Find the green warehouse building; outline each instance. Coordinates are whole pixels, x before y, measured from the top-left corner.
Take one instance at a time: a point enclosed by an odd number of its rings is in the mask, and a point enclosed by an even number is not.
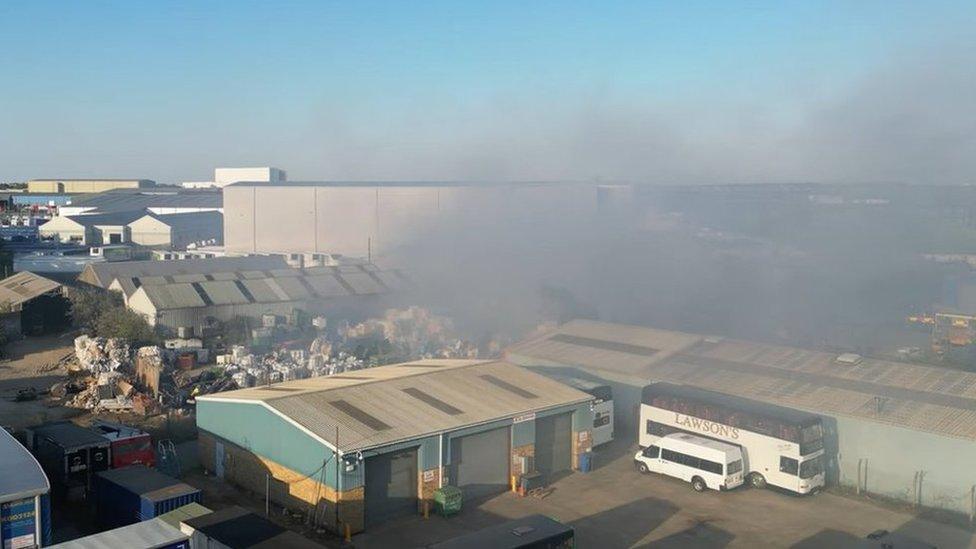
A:
[[[467,501],[508,490],[512,479],[524,472],[539,471],[548,475],[580,467],[581,454],[591,451],[592,396],[515,365],[498,361],[458,360],[425,360],[198,397],[197,415],[202,463],[219,477],[262,495],[267,491],[273,504],[309,513],[315,522],[340,531],[349,528],[353,533],[403,513],[419,513],[440,486],[458,486]]]

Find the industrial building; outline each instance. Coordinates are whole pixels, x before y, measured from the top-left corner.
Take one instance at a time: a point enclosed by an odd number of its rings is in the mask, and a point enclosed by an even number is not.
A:
[[[155,187],[156,182],[146,179],[32,179],[27,182],[28,193],[98,193],[118,189],[141,189]]]
[[[688,385],[814,413],[824,418],[828,482],[923,505],[968,514],[975,510],[976,474],[971,465],[976,459],[976,373],[914,364],[868,359],[838,361],[837,354],[633,326],[577,320],[531,337],[507,350],[506,359],[541,372],[568,375],[608,384],[612,389],[620,436],[637,433],[636,421],[642,387],[655,380]]]
[[[243,182],[224,187],[224,243],[228,253],[333,253],[361,257],[386,255],[427,234],[456,231],[462,228],[490,230],[499,227],[536,227],[547,219],[581,218],[597,213],[597,186],[581,184],[477,184],[457,182]]]
[[[287,181],[287,175],[284,170],[273,167],[257,167],[255,168],[215,168],[213,181],[187,182],[182,183],[182,187],[191,189],[210,188],[222,188],[228,185],[239,182],[262,182],[279,183]]]
[[[289,268],[271,271],[175,275],[156,280],[144,278],[120,280],[119,287],[127,295],[126,304],[132,310],[144,316],[150,324],[168,331],[177,331],[181,328],[191,328],[199,333],[215,325],[239,317],[260,318],[264,315],[289,316],[298,312],[321,314],[354,302],[361,303],[363,297],[384,294],[403,288],[407,281],[396,271],[383,271],[370,264],[333,267],[317,267],[305,269]]]
[[[120,244],[130,241],[128,224],[145,215],[145,211],[127,211],[99,214],[68,216],[60,215],[47,222],[39,228],[39,234],[42,239],[50,239],[65,243],[74,243],[89,246],[95,246],[103,244]]]
[[[140,285],[142,279],[151,280],[157,278],[163,279],[179,275],[204,275],[220,273],[256,271],[270,271],[289,268],[287,264],[280,256],[249,256],[243,257],[200,258],[160,261],[138,261],[88,264],[77,279],[81,282],[104,289],[115,289],[122,292],[122,287],[113,288],[113,283],[127,279],[133,284],[133,291]]]
[[[469,360],[424,360],[197,397],[197,422],[202,465],[219,477],[261,494],[269,487],[272,503],[309,513],[317,521],[335,529],[357,532],[398,515],[416,513],[431,502],[435,490],[444,485],[458,486],[467,500],[508,490],[512,478],[524,472],[540,471],[548,475],[587,463],[592,425],[591,396],[541,375],[506,362]]]
[[[217,244],[222,243],[223,233],[222,213],[216,211],[195,212],[164,214],[148,213],[142,217],[128,224],[130,242],[141,246],[171,249],[185,249],[189,244],[207,242]]]
[[[179,248],[195,242],[218,241],[223,238],[222,215],[217,211],[206,211],[166,214],[158,214],[145,210],[68,216],[61,215],[42,225],[38,231],[41,238],[90,246],[131,243],[149,247]]]
[[[50,544],[51,528],[49,500],[50,484],[41,466],[29,451],[8,432],[0,426],[0,548],[40,547]]]
[[[24,333],[44,333],[54,329],[63,328],[67,323],[68,304],[63,294],[64,290],[62,284],[29,272],[20,272],[0,281],[0,329],[8,339],[20,338]]]
[[[132,211],[146,211],[156,214],[166,214],[208,211],[222,211],[222,196],[219,190],[189,190],[178,188],[168,188],[159,187],[151,189],[119,189],[96,194],[72,196],[68,203],[58,208],[59,215],[74,216],[82,214],[125,212]]]

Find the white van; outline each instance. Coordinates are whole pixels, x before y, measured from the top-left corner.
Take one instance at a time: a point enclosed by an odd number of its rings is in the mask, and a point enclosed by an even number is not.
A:
[[[701,492],[708,488],[716,490],[730,490],[743,484],[743,460],[741,450],[737,446],[685,433],[675,433],[660,438],[652,445],[638,452],[635,456],[635,464],[641,473],[654,472],[682,479],[691,483],[694,490]]]

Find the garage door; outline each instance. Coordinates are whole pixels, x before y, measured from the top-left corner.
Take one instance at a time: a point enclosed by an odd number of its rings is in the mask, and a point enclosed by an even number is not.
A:
[[[571,413],[543,417],[536,420],[536,440],[535,444],[536,466],[537,470],[549,476],[557,472],[571,469],[572,418]]]
[[[450,449],[451,483],[461,489],[465,500],[482,497],[505,491],[508,487],[510,440],[510,429],[506,427],[485,432],[452,439]]]
[[[385,454],[367,458],[366,463],[365,491],[366,499],[365,503],[367,524],[376,524],[396,516],[417,512],[417,449]]]

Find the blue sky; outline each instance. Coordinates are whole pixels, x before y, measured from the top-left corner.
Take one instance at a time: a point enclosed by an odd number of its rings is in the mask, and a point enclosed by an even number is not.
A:
[[[552,177],[593,176],[654,178],[653,167],[606,174],[613,162],[560,168],[561,159],[577,156],[560,141],[562,133],[636,120],[681,134],[674,140],[702,144],[726,142],[744,127],[776,132],[802,124],[815,106],[841,100],[879,72],[896,71],[901,59],[972,45],[976,8],[973,2],[288,2],[0,2],[0,180],[79,175],[132,175],[173,182],[183,179],[206,179],[215,165],[277,164],[289,169],[293,177]],[[544,168],[530,169],[530,154],[513,162],[510,147],[532,135],[524,147],[539,153]],[[631,139],[637,128],[629,128],[600,147]],[[784,178],[802,176],[801,168],[786,169]],[[681,166],[673,166],[665,176],[681,177]]]

